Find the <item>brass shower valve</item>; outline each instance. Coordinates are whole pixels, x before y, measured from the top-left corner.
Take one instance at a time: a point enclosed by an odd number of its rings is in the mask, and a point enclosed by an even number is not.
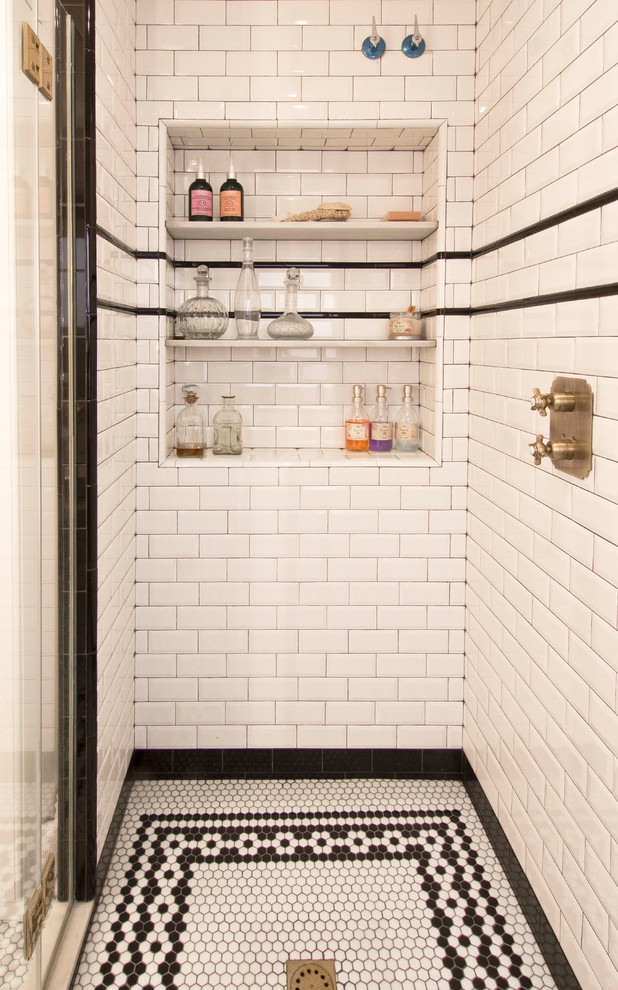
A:
[[[571,440],[549,441],[545,442],[543,436],[540,434],[536,436],[536,441],[528,445],[535,464],[540,465],[543,457],[548,457],[553,461],[569,461],[574,459],[578,453],[578,446],[577,441]]]
[[[531,401],[531,409],[539,412],[545,418],[549,412],[549,437],[546,442],[541,434],[537,435],[535,442],[528,445],[535,464],[540,465],[545,457],[550,459],[555,469],[579,479],[587,478],[592,466],[592,433],[593,401],[592,390],[584,379],[560,376],[555,378],[548,393],[542,393],[539,388],[534,388]]]
[[[576,400],[574,394],[569,392],[560,393],[560,392],[541,393],[538,388],[533,388],[533,393],[531,401],[531,409],[539,412],[541,416],[547,416],[547,409],[554,410],[558,412],[570,412],[574,410]]]

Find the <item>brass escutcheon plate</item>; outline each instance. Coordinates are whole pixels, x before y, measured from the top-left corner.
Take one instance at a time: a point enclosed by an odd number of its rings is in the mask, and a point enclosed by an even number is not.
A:
[[[553,466],[558,470],[583,480],[590,473],[592,464],[592,433],[593,399],[592,389],[584,379],[565,377],[555,377],[551,387],[551,393],[572,393],[575,397],[575,408],[571,411],[562,412],[550,407],[550,431],[549,438],[551,442],[571,440],[576,442],[577,451],[572,460],[553,460]]]

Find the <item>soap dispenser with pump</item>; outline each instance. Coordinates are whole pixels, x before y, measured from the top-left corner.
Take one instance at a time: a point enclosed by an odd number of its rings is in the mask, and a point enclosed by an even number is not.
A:
[[[420,387],[408,384],[403,386],[402,406],[396,415],[394,445],[395,450],[403,452],[414,452],[419,450],[419,420],[418,411],[413,400],[413,390]]]
[[[370,427],[369,418],[363,403],[363,385],[353,385],[353,401],[345,416],[345,450],[356,452],[366,452],[369,448],[369,433]]]
[[[230,158],[228,173],[228,178],[223,183],[220,188],[220,220],[225,222],[244,221],[244,188],[236,178],[236,173],[231,156]]]
[[[202,159],[200,158],[198,164],[197,178],[190,184],[188,192],[188,217],[190,221],[211,222],[213,218],[213,194],[212,187],[205,177],[204,172]]]
[[[376,404],[370,418],[369,450],[375,452],[391,452],[393,443],[393,425],[390,416],[386,399],[386,390],[391,387],[383,384],[377,386]]]

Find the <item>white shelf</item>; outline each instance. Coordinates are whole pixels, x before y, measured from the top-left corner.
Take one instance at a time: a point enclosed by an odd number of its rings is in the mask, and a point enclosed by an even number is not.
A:
[[[347,339],[343,340],[319,338],[311,338],[307,340],[284,339],[243,339],[222,337],[217,339],[188,339],[166,338],[164,346],[174,348],[180,347],[191,348],[213,348],[218,347],[247,349],[300,348],[366,348],[370,349],[403,347],[408,348],[435,348],[436,340],[413,340],[363,339],[353,340]]]
[[[255,239],[292,240],[308,239],[317,240],[423,240],[437,229],[437,223],[424,221],[392,222],[372,220],[351,220],[340,222],[279,222],[275,221],[211,222],[198,222],[181,219],[171,219],[166,222],[167,231],[173,239],[203,240],[222,239],[228,240],[251,236]]]
[[[207,450],[202,458],[178,457],[175,450],[165,459],[162,466],[182,469],[194,467],[206,469],[220,467],[270,467],[305,466],[344,467],[359,466],[426,468],[436,466],[437,462],[422,451],[407,453],[394,451],[387,453],[354,453],[339,449],[267,448],[245,448],[240,455],[214,455],[211,449]]]

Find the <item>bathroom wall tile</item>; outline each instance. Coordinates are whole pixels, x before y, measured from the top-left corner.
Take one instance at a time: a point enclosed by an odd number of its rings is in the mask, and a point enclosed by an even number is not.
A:
[[[456,447],[448,441],[441,476],[419,466],[249,467],[175,469],[148,464],[141,483],[145,489],[200,489],[199,514],[195,499],[162,495],[142,507],[146,513],[174,512],[197,533],[161,533],[144,536],[138,556],[156,565],[176,563],[178,583],[200,586],[200,605],[178,604],[174,628],[147,632],[153,656],[173,657],[178,678],[199,678],[200,702],[226,705],[218,723],[149,727],[149,732],[178,728],[187,746],[360,747],[458,745],[449,707],[444,724],[426,724],[424,704],[454,699],[461,674],[461,643],[444,628],[428,628],[427,605],[450,605],[454,598],[435,600],[451,582],[456,597],[463,574],[439,568],[463,559],[449,528],[427,534],[428,511],[461,509],[466,464],[452,461]],[[191,0],[177,0],[175,21],[155,21],[155,26],[189,28],[200,42],[175,54],[178,78],[198,81],[200,102],[160,92],[150,108],[147,89],[137,105],[140,122],[155,129],[159,117],[200,120],[209,117],[235,122],[282,119],[292,128],[305,118],[409,120],[411,114],[452,120],[449,174],[466,183],[471,175],[471,118],[472,95],[456,84],[472,80],[474,68],[469,62],[474,4],[447,4],[448,14],[423,0],[417,12],[428,33],[429,49],[420,67],[401,57],[395,72],[361,58],[357,49],[376,10],[350,3],[278,4],[215,4],[207,22]],[[179,380],[203,380],[210,422],[222,388],[233,385],[245,411],[247,436],[269,438],[265,431],[279,429],[276,444],[341,445],[340,426],[351,383],[418,381],[418,364],[354,351],[303,357],[263,352],[179,365]],[[366,215],[369,201],[380,217],[395,203],[420,206],[423,153],[331,148],[325,127],[325,150],[238,152],[237,164],[247,188],[247,203],[266,215],[324,198],[351,200],[356,216]],[[373,305],[389,311],[395,295],[421,289],[418,271],[398,269],[390,281],[384,269],[335,269],[327,281],[322,269],[304,270],[304,297],[314,305],[363,312]],[[406,240],[389,242],[308,241],[256,242],[256,257],[277,262],[418,262],[420,247]],[[205,241],[183,256],[199,262],[205,256],[240,259],[240,245]],[[383,1],[382,18],[393,30],[393,53],[409,24],[402,3]],[[315,327],[334,336],[384,332],[386,328],[332,320]],[[148,397],[143,413],[156,413],[158,375],[155,355],[139,384]],[[426,695],[403,697],[399,679],[428,679],[427,650],[436,663]],[[445,398],[452,431],[467,436],[467,412],[455,394]],[[140,582],[162,602],[174,575],[145,571]],[[400,609],[399,598],[424,588],[429,562],[437,565],[429,598]],[[154,198],[141,215],[152,251],[159,248]],[[212,288],[228,303],[237,276],[218,268]],[[264,292],[280,304],[281,272],[260,269]],[[226,609],[221,626],[192,628],[204,609]],[[155,157],[139,162],[145,178],[157,179],[156,141],[140,150]],[[213,149],[210,166],[218,182],[225,172],[227,152]],[[450,348],[444,369],[467,368],[469,357]],[[226,532],[202,532],[201,520],[219,524],[221,511],[228,514]],[[453,695],[433,697],[433,682],[453,679]],[[404,611],[423,624],[400,629],[394,614]],[[460,184],[455,202],[471,203],[471,190]],[[448,387],[467,390],[468,382],[452,379]],[[171,52],[162,32],[151,40]],[[298,700],[293,694],[295,679],[305,683]],[[382,711],[378,719],[375,704],[405,706]],[[236,696],[225,697],[226,675]],[[207,611],[205,621],[218,621],[220,613]],[[212,71],[225,55],[225,70]],[[188,535],[195,542],[170,544]],[[300,84],[301,106],[292,95]],[[153,62],[160,50],[148,45]],[[461,99],[461,110],[445,101]],[[274,173],[289,179],[275,185]],[[288,421],[291,405],[300,411]],[[449,54],[437,57],[440,43]]]

